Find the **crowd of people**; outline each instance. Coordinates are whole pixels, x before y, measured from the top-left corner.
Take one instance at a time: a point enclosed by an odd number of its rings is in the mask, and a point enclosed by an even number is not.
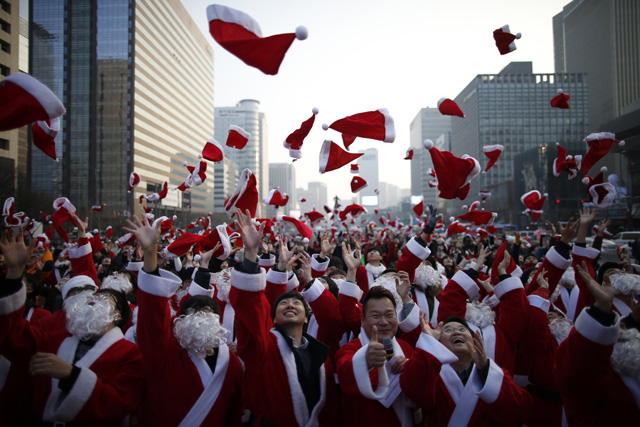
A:
[[[591,247],[585,244],[598,212],[586,207],[565,224],[551,225],[533,243],[519,234],[447,237],[433,233],[441,215],[429,205],[419,227],[360,228],[337,233],[317,229],[312,239],[303,239],[294,232],[265,233],[265,223],[253,221],[249,212],[236,212],[237,239],[230,250],[220,251],[222,241],[206,251],[197,243],[183,256],[171,257],[162,244],[160,225],[153,226],[147,216],[135,216],[123,230],[133,237],[120,248],[87,232],[89,224],[74,213],[71,219],[77,229],[77,242],[59,250],[26,235],[21,226],[2,232],[0,268],[0,410],[4,425],[31,426],[125,425],[158,426],[447,426],[534,426],[637,425],[640,415],[640,278],[625,249],[619,252],[620,262],[601,262],[599,254],[607,221],[600,221]]]

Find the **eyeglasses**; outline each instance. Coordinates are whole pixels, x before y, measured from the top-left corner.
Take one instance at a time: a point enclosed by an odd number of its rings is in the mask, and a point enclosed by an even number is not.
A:
[[[117,305],[117,300],[113,296],[106,293],[95,293],[97,294],[93,294],[92,298],[95,300],[101,301],[105,301],[115,304],[113,305]]]
[[[455,332],[461,333],[462,334],[468,331],[467,327],[461,326],[457,327],[453,326],[447,326],[441,331],[445,334],[449,335],[454,333]]]

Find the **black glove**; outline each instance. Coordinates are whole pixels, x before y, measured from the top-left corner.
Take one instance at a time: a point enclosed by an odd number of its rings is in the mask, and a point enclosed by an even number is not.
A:
[[[436,226],[438,221],[442,218],[442,214],[437,214],[437,208],[433,207],[432,205],[428,204],[426,208],[427,221],[425,227],[423,228],[423,232],[428,235],[432,234]]]

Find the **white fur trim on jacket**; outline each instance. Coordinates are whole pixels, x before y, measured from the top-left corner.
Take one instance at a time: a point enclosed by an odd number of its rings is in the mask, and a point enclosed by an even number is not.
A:
[[[388,375],[385,367],[377,368],[378,378],[378,385],[376,391],[373,391],[366,360],[366,356],[369,340],[363,328],[362,327],[359,337],[362,346],[354,355],[352,360],[353,372],[359,390],[364,397],[374,400],[379,400],[385,397],[388,391],[389,383]],[[394,354],[396,342],[394,338]]]
[[[24,284],[23,284],[20,289],[16,292],[0,299],[0,315],[7,315],[12,313],[24,306],[26,298],[26,288]]]
[[[301,295],[303,296],[308,303],[315,302],[313,301],[317,300],[326,288],[324,286],[318,279],[315,279],[313,283],[309,289],[302,291]]]
[[[421,333],[418,341],[415,348],[419,348],[430,354],[439,360],[441,364],[445,364],[452,363],[458,361],[458,357],[449,350],[442,344],[437,340],[431,336],[423,332]]]
[[[498,398],[502,385],[504,374],[501,368],[492,360],[488,359],[490,365],[488,374],[483,387],[476,365],[474,366],[471,378],[474,391],[484,401],[489,404],[494,403]]]
[[[300,285],[299,281],[297,277],[294,273],[291,273],[287,282],[286,290],[289,291],[295,289]]]
[[[455,273],[451,280],[457,283],[467,294],[470,299],[479,293],[479,288],[475,281],[468,276],[467,274],[462,271],[457,271],[459,272]]]
[[[258,263],[260,267],[271,267],[276,264],[276,259],[275,255],[271,254],[270,255],[269,259],[265,259],[261,258],[258,259]]]
[[[238,289],[248,291],[255,292],[264,290],[266,286],[266,275],[265,270],[261,268],[259,273],[255,274],[245,273],[240,271],[236,269],[232,269],[230,276],[230,284]]]
[[[550,302],[546,299],[537,295],[530,295],[527,297],[531,307],[535,307],[545,312],[546,313],[548,313],[550,306]]]
[[[580,314],[576,320],[574,327],[582,336],[595,343],[607,346],[615,344],[618,338],[619,330],[620,317],[614,310],[615,318],[615,323],[611,326],[604,326],[587,313],[587,307]]]
[[[314,254],[312,255],[311,266],[312,270],[316,271],[317,272],[322,273],[326,272],[327,269],[330,261],[329,257],[326,258],[326,261],[322,262],[318,261],[319,254]]]
[[[498,298],[502,298],[502,296],[511,291],[524,288],[520,279],[516,277],[511,277],[504,280],[494,287],[494,293]]]
[[[137,272],[141,271],[144,264],[142,261],[137,261],[139,262],[129,262],[127,265],[126,270],[130,271]]]
[[[592,247],[585,247],[574,245],[573,250],[573,254],[577,256],[585,257],[592,260],[596,258],[600,252],[600,251]]]
[[[428,248],[423,246],[417,242],[415,238],[412,238],[406,245],[407,249],[415,256],[421,260],[425,260],[429,256],[430,252]]]
[[[363,292],[360,287],[356,284],[352,282],[348,281],[344,281],[340,287],[339,293],[354,298],[358,301],[362,299]]]
[[[420,309],[418,305],[414,303],[412,308],[409,314],[405,318],[401,318],[403,313],[403,309],[398,314],[398,325],[403,332],[410,332],[420,326]]]
[[[72,259],[76,259],[81,258],[92,253],[92,250],[90,242],[88,242],[81,246],[73,246],[68,249],[69,258]]]
[[[159,269],[160,276],[151,275],[142,270],[141,269],[138,275],[138,285],[140,289],[149,294],[168,298],[173,295],[182,283],[180,279],[175,275],[165,270]]]
[[[270,269],[266,274],[266,281],[269,283],[277,285],[282,285],[286,284],[288,280],[288,276],[287,272],[283,272],[274,270],[275,269]]]
[[[553,246],[547,253],[545,257],[550,263],[560,270],[566,270],[571,264],[571,258],[566,259],[560,255],[558,251]]]

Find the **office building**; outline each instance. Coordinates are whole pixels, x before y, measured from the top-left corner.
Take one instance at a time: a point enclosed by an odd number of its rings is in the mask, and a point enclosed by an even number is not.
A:
[[[377,188],[379,191],[379,171],[378,150],[374,148],[358,151],[365,154],[358,158],[357,161],[359,168],[359,175],[366,181],[368,185],[357,193],[359,203],[364,206],[379,207],[379,198],[375,191]]]
[[[467,154],[477,159],[484,170],[488,160],[483,152],[483,146],[499,144],[505,147],[497,163],[485,174],[480,174],[472,181],[469,195],[465,201],[453,200],[446,203],[448,213],[444,216],[459,215],[461,205],[478,199],[478,190],[483,189],[492,191],[492,196],[486,201],[486,208],[499,213],[498,221],[505,223],[514,222],[522,209],[519,202],[520,195],[514,192],[513,184],[515,175],[522,172],[514,169],[513,160],[515,155],[539,146],[559,142],[563,145],[581,140],[586,136],[588,127],[588,97],[586,75],[579,73],[557,74],[532,74],[532,62],[512,62],[496,75],[477,75],[455,99],[465,114],[465,118],[453,117],[450,141],[452,153],[458,156]],[[551,107],[549,102],[561,88],[571,96],[570,109],[563,110]]]
[[[213,211],[216,213],[224,213],[224,202],[226,198],[233,194],[237,185],[238,179],[241,172],[235,162],[226,157],[225,157],[223,161],[215,164],[214,171],[214,206]],[[226,216],[221,216],[221,220],[226,220]]]
[[[429,187],[428,182],[434,178],[427,175],[427,171],[432,165],[431,158],[428,152],[423,146],[424,140],[431,139],[439,149],[437,141],[443,134],[448,134],[451,130],[451,117],[442,115],[437,108],[422,108],[410,124],[410,145],[414,150],[414,158],[410,161],[411,173],[411,194],[414,196],[422,196],[425,202],[436,205],[436,192],[433,188]]]
[[[328,204],[332,209],[334,205],[334,200],[328,201],[327,185],[322,182],[309,182],[307,188],[308,189],[300,188],[295,189],[297,198],[306,198],[306,203],[299,203],[300,210],[302,213],[310,211],[315,208],[319,212],[325,213],[324,209],[324,205]]]
[[[204,214],[213,208],[213,169],[210,163],[209,178],[202,185],[183,192],[171,190],[183,182],[189,171],[181,163],[195,164],[205,142],[213,136],[213,50],[179,0],[154,1],[150,0],[31,0],[30,58],[31,73],[49,87],[65,104],[67,112],[62,118],[61,130],[56,140],[58,164],[37,150],[30,150],[31,190],[54,196],[67,196],[81,212],[88,212],[91,205],[107,204],[104,212],[115,221],[139,211],[138,196],[158,191],[164,181],[168,181],[169,195],[162,201],[148,203],[156,214]],[[129,175],[133,170],[140,174],[142,182],[131,194],[126,192]]]
[[[272,217],[277,214],[280,215],[290,215],[291,210],[296,210],[298,203],[296,188],[296,172],[292,163],[273,163],[269,165],[269,189],[278,188],[281,193],[289,196],[289,201],[285,206],[277,209],[273,206],[268,206],[267,211],[268,217]],[[263,198],[266,198],[266,194]]]
[[[225,156],[236,163],[240,172],[247,168],[251,170],[256,176],[259,197],[258,216],[266,214],[264,200],[269,192],[269,181],[267,126],[266,116],[259,109],[260,102],[256,100],[246,99],[233,106],[215,108],[215,139],[224,145],[226,141],[230,124],[239,126],[251,135],[245,147],[241,150],[225,146]],[[233,193],[226,193],[225,198],[231,195]],[[216,188],[216,192],[221,190]]]

